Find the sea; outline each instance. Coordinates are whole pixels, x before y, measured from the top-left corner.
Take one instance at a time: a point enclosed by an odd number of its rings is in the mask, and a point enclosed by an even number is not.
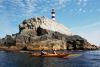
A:
[[[12,52],[0,51],[0,67],[100,67],[100,52],[99,50],[96,50],[92,51],[68,51],[71,53],[81,54],[79,56],[65,57],[59,57],[61,58],[57,57],[34,57],[31,55],[27,53],[21,52]],[[66,52],[68,52],[67,50]]]

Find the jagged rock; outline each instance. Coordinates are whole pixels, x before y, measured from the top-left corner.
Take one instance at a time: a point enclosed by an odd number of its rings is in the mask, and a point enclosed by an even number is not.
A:
[[[33,18],[26,20],[24,20],[19,26],[19,33],[12,35],[13,36],[8,35],[4,38],[3,38],[0,40],[0,44],[7,46],[15,46],[15,47],[11,47],[14,48],[16,47],[16,50],[17,48],[20,49],[25,49],[27,48],[29,50],[40,50],[44,48],[44,49],[49,50],[54,49],[61,50],[59,49],[75,50],[82,50],[86,49],[84,50],[91,49],[97,49],[97,46],[92,45],[85,39],[77,35],[72,34],[72,32],[70,32],[68,28],[65,27],[61,24],[60,24],[55,21],[48,19],[44,17],[35,17],[37,18]]]
[[[11,37],[13,36],[10,35],[6,35],[6,37],[1,39],[1,43],[0,41],[1,45],[10,46],[17,44],[16,43],[15,39]]]
[[[61,40],[57,40],[53,39],[55,40],[46,40],[32,43],[31,45],[27,45],[28,49],[34,50],[39,49],[39,50],[43,49],[48,50],[55,49],[59,50],[62,49],[66,49],[66,42]]]
[[[39,26],[36,31],[37,32],[37,36],[39,36],[43,35],[48,34],[48,31],[47,30],[42,28]]]
[[[19,25],[20,33],[24,33],[22,32],[27,31],[31,29],[32,30],[37,30],[40,26],[43,30],[46,29],[44,30],[56,31],[60,33],[68,35],[72,35],[72,31],[71,33],[68,28],[67,28],[63,25],[59,23],[57,23],[57,22],[44,17],[35,17],[37,18],[33,18],[26,20],[24,20],[23,23]]]

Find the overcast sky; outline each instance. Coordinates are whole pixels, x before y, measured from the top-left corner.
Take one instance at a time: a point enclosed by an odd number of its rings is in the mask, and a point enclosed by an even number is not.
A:
[[[100,45],[100,0],[0,0],[0,37],[4,37],[6,34],[10,34],[17,33],[19,29],[18,28],[19,23],[20,23],[24,20],[32,17],[39,16],[45,16],[49,18],[50,18],[51,14],[50,16],[50,10],[53,8],[55,8],[56,12],[56,21],[58,21],[58,22],[63,24],[67,27],[74,33],[80,35],[86,39],[90,42],[96,44],[96,45]]]

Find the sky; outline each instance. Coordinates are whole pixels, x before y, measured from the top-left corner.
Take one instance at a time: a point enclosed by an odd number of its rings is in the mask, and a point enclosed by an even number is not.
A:
[[[45,16],[49,18],[51,18],[51,16],[50,12],[53,7],[56,11],[56,21],[62,24],[63,24],[70,29],[73,33],[81,36],[88,40],[90,43],[100,46],[100,0],[0,0],[0,38],[1,38],[8,34],[13,34],[18,32],[19,30],[18,26],[23,20],[38,16]]]

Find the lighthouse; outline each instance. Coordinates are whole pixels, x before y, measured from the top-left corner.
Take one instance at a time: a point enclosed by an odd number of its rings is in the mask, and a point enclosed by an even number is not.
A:
[[[51,14],[52,16],[51,17],[54,22],[55,20],[55,9],[52,9]]]

